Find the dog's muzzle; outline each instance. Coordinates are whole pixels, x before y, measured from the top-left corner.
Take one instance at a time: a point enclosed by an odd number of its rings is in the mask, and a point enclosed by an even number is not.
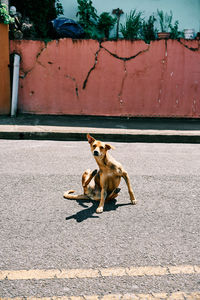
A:
[[[99,152],[98,151],[94,151],[93,154],[95,156],[99,156]]]

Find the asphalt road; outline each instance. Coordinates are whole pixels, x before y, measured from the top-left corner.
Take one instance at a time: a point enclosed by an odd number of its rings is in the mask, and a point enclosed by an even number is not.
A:
[[[98,203],[67,200],[62,197],[64,191],[71,189],[81,192],[81,175],[86,168],[96,169],[96,164],[90,152],[88,142],[24,141],[0,140],[0,207],[1,211],[0,224],[0,298],[23,297],[39,297],[97,295],[117,294],[122,295],[129,293],[133,295],[141,294],[152,295],[156,293],[171,293],[182,292],[190,295],[200,291],[200,170],[200,144],[166,144],[112,143],[117,149],[111,152],[115,158],[120,161],[128,172],[138,204],[131,206],[125,182],[121,183],[121,191],[117,200],[105,206],[105,212],[99,216],[95,212]],[[80,269],[77,276],[58,276],[42,275],[42,270],[60,271]],[[140,275],[130,273],[131,267],[135,267],[137,272],[142,271]],[[26,278],[23,278],[23,270],[30,270]],[[101,269],[106,270],[112,274],[105,275]],[[151,267],[157,267],[154,275]],[[33,276],[34,270],[39,270],[37,274]],[[173,266],[177,266],[178,271],[174,271]],[[89,268],[91,273],[84,275]],[[146,273],[140,269],[145,266]],[[162,270],[162,274],[159,273],[159,266]],[[19,271],[15,277],[15,270]],[[199,299],[197,295],[192,299]]]

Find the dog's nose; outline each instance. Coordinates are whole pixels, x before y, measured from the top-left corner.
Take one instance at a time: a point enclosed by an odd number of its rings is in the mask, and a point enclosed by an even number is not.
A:
[[[99,156],[99,152],[95,150],[94,152],[94,156]]]

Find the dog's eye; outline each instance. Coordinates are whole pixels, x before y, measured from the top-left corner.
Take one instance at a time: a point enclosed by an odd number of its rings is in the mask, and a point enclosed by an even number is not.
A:
[[[96,145],[93,145],[94,150],[96,147]]]
[[[102,146],[100,146],[100,149],[103,150],[105,148]]]

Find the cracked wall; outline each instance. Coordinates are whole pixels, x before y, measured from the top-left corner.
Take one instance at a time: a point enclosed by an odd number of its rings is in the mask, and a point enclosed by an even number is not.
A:
[[[10,83],[9,64],[9,49],[8,30],[8,26],[0,23],[0,74],[0,114],[9,114],[10,110]]]
[[[20,54],[22,61],[20,71],[19,100],[19,112],[46,114],[64,114],[120,116],[143,116],[182,117],[200,117],[200,46],[198,41],[180,41],[166,40],[155,41],[148,45],[141,41],[127,41],[123,40],[102,42],[91,40],[81,40],[62,39],[52,41],[47,44],[40,41],[11,41],[11,53],[15,52]]]

